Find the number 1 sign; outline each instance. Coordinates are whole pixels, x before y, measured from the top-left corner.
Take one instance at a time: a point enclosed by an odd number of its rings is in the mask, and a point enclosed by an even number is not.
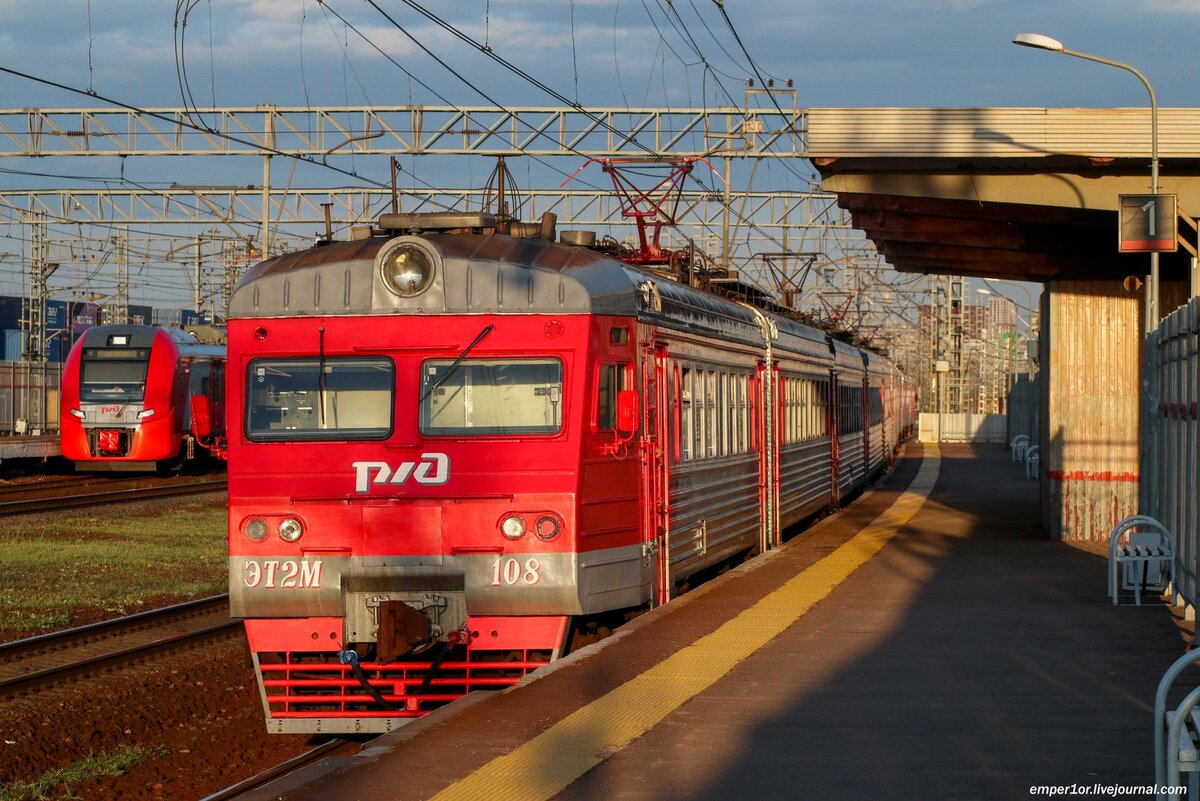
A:
[[[1173,194],[1119,195],[1119,252],[1174,252],[1177,248],[1177,197]]]

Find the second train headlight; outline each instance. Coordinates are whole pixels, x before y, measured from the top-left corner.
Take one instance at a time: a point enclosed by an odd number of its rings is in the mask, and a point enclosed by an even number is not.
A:
[[[414,243],[404,242],[387,249],[381,256],[380,267],[381,277],[390,291],[403,297],[412,297],[424,291],[432,281],[435,270],[434,257],[425,249]]]

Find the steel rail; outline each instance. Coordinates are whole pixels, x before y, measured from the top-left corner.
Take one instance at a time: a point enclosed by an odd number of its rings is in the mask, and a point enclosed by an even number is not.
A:
[[[197,494],[220,491],[227,487],[226,480],[193,482],[189,483],[98,492],[88,494],[17,500],[0,502],[0,516],[65,509]]]
[[[0,644],[0,655],[5,667],[10,669],[21,661],[43,656],[57,651],[94,646],[105,641],[143,633],[152,628],[184,623],[193,618],[203,617],[224,612],[223,619],[183,632],[178,632],[146,642],[136,643],[71,661],[0,678],[0,696],[16,695],[75,676],[83,675],[124,662],[134,661],[193,642],[221,636],[238,629],[241,620],[227,619],[228,595],[217,595],[119,618]]]
[[[254,791],[262,788],[277,778],[315,763],[325,758],[346,752],[355,753],[361,748],[362,742],[345,738],[337,738],[293,757],[255,775],[202,798],[201,801],[232,801]]]
[[[113,474],[92,473],[65,476],[43,480],[11,483],[0,483],[0,496],[11,496],[26,492],[30,493],[45,492],[65,487],[84,488],[94,488],[122,487],[135,484],[155,481],[156,477],[152,475],[128,475],[113,478]],[[152,482],[146,486],[153,486]]]

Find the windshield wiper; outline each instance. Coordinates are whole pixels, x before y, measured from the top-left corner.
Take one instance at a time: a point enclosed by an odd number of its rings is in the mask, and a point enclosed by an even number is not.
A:
[[[325,360],[324,337],[325,330],[323,325],[318,327],[319,341],[319,359],[317,383],[318,385],[318,402],[319,406],[318,425],[320,429],[325,429]]]
[[[447,369],[425,392],[420,399],[419,404],[424,402],[435,390],[441,386],[454,374],[461,363],[476,345],[494,328],[494,324],[487,324],[474,339],[450,365]]]

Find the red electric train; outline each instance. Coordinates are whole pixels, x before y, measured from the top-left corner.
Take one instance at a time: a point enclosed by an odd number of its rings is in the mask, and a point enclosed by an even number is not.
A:
[[[271,732],[368,732],[389,730],[471,690],[506,685],[568,650],[572,641],[641,608],[666,602],[698,574],[775,546],[786,527],[838,504],[880,472],[915,419],[913,390],[888,362],[786,318],[615,260],[595,250],[538,239],[497,234],[490,214],[384,215],[371,236],[275,257],[244,274],[229,308],[228,420],[230,588],[233,615],[243,617]]]
[[[214,401],[223,398],[225,346],[203,344],[183,330],[140,325],[111,325],[89,328],[74,345],[65,363],[62,379],[60,424],[62,454],[81,471],[168,471],[197,454],[190,431],[191,417],[189,398],[202,395]],[[219,412],[223,404],[212,405]]]

